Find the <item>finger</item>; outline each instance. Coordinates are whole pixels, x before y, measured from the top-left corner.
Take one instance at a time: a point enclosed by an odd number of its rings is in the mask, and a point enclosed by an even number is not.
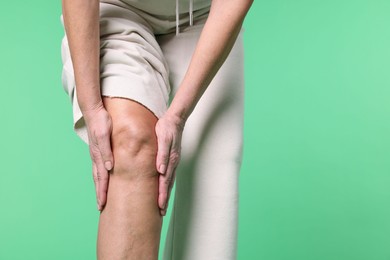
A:
[[[167,208],[167,204],[169,199],[170,191],[172,188],[174,182],[175,176],[175,168],[177,167],[172,168],[171,163],[168,167],[166,174],[162,175],[159,176],[159,206],[162,210]]]
[[[98,176],[97,169],[96,165],[94,161],[92,161],[92,170],[93,178],[95,189],[97,205],[98,210],[100,210],[98,194]]]
[[[157,154],[156,165],[157,169],[161,174],[165,174],[167,168],[171,146],[172,141],[168,137],[157,134],[157,141],[158,145]]]
[[[106,132],[101,136],[98,138],[97,138],[99,150],[101,155],[102,161],[107,171],[109,171],[113,168],[114,162],[113,154],[112,153],[110,136],[111,134],[110,132]]]
[[[169,184],[171,180],[171,176],[167,175],[169,174],[159,175],[159,191],[158,204],[160,209],[164,209],[166,206],[168,195],[168,190]]]
[[[170,184],[169,183],[168,190],[166,200],[165,207],[162,209],[160,209],[160,214],[163,216],[165,216],[169,205],[169,202],[172,188],[173,188],[176,176],[176,168],[173,172],[173,173]]]
[[[99,182],[98,191],[100,202],[100,210],[102,210],[106,204],[107,200],[107,195],[109,180],[109,175],[107,171],[100,176]]]
[[[109,177],[108,172],[104,166],[104,164],[102,159],[99,155],[96,161],[98,174],[98,196],[100,204],[101,209],[103,209],[103,208],[106,203],[107,193]]]
[[[168,194],[168,189],[173,179],[173,175],[174,171],[178,164],[180,157],[180,155],[178,151],[172,150],[170,155],[169,158],[168,166],[164,178],[160,178],[159,187],[159,197],[162,196],[159,199],[159,204],[162,209],[166,207],[165,203],[167,202]]]
[[[165,216],[167,211],[166,209],[160,209],[160,214],[161,216]],[[168,207],[168,204],[167,205]]]
[[[172,177],[175,170],[179,162],[180,158],[180,150],[179,152],[176,148],[172,148],[174,149],[171,149],[169,158],[167,170],[166,169],[166,174]]]
[[[97,170],[96,182],[97,186],[97,191],[98,201],[100,206],[103,207],[106,202],[106,194],[105,190],[107,190],[108,174],[101,157],[101,155],[97,148],[92,147],[91,150],[92,150],[93,162],[95,163]]]

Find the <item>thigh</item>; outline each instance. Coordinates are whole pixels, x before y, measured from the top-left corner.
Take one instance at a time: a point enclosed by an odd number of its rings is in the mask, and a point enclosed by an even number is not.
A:
[[[111,4],[101,3],[100,16],[100,39],[101,43],[100,50],[101,92],[102,96],[112,96],[129,98],[141,104],[151,111],[159,119],[166,111],[170,87],[169,82],[168,67],[160,47],[155,38],[152,29],[149,25],[136,11]]]

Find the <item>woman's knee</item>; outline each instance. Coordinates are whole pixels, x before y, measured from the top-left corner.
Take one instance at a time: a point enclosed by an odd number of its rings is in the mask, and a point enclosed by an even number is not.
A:
[[[111,116],[113,123],[113,128],[111,136],[111,142],[114,158],[114,174],[125,174],[129,177],[156,176],[157,172],[155,167],[155,163],[157,152],[157,140],[155,132],[155,126],[157,119],[151,112],[141,105],[129,100],[127,104],[122,101],[122,106],[115,111],[113,106],[108,106],[108,111],[111,112]],[[127,108],[123,106],[125,104]]]
[[[123,118],[112,131],[112,144],[115,163],[116,167],[116,171],[124,172],[134,174],[138,176],[140,174],[153,176],[157,174],[155,171],[155,161],[157,153],[157,142],[154,130],[155,129],[150,127],[150,124],[146,124],[141,120],[135,120],[131,118]]]

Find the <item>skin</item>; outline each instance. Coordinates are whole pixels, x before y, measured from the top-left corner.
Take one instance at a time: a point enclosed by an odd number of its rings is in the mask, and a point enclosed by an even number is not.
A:
[[[99,0],[62,0],[62,11],[74,69],[79,103],[88,131],[90,156],[91,156],[98,208],[101,212],[99,222],[97,249],[98,259],[157,259],[162,218],[166,213],[171,190],[175,179],[175,170],[180,160],[181,140],[183,130],[187,119],[190,115],[209,84],[230,52],[253,0],[213,0],[208,18],[203,29],[187,71],[171,104],[164,116],[158,119],[142,105],[126,98],[102,97],[100,91],[99,59],[100,55],[99,26]]]

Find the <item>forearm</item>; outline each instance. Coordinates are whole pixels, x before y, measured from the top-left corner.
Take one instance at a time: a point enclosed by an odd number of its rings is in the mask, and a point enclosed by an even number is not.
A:
[[[185,122],[195,107],[200,98],[219,69],[224,62],[231,50],[236,40],[241,28],[245,17],[253,1],[254,0],[212,0],[210,12],[201,34],[187,71],[179,88],[167,112],[169,114],[180,119]]]
[[[67,37],[73,65],[76,85],[78,102],[82,111],[90,110],[98,107],[102,105],[100,89],[100,70],[99,66],[100,58],[99,14],[99,0],[62,0],[62,11],[65,29]]]

